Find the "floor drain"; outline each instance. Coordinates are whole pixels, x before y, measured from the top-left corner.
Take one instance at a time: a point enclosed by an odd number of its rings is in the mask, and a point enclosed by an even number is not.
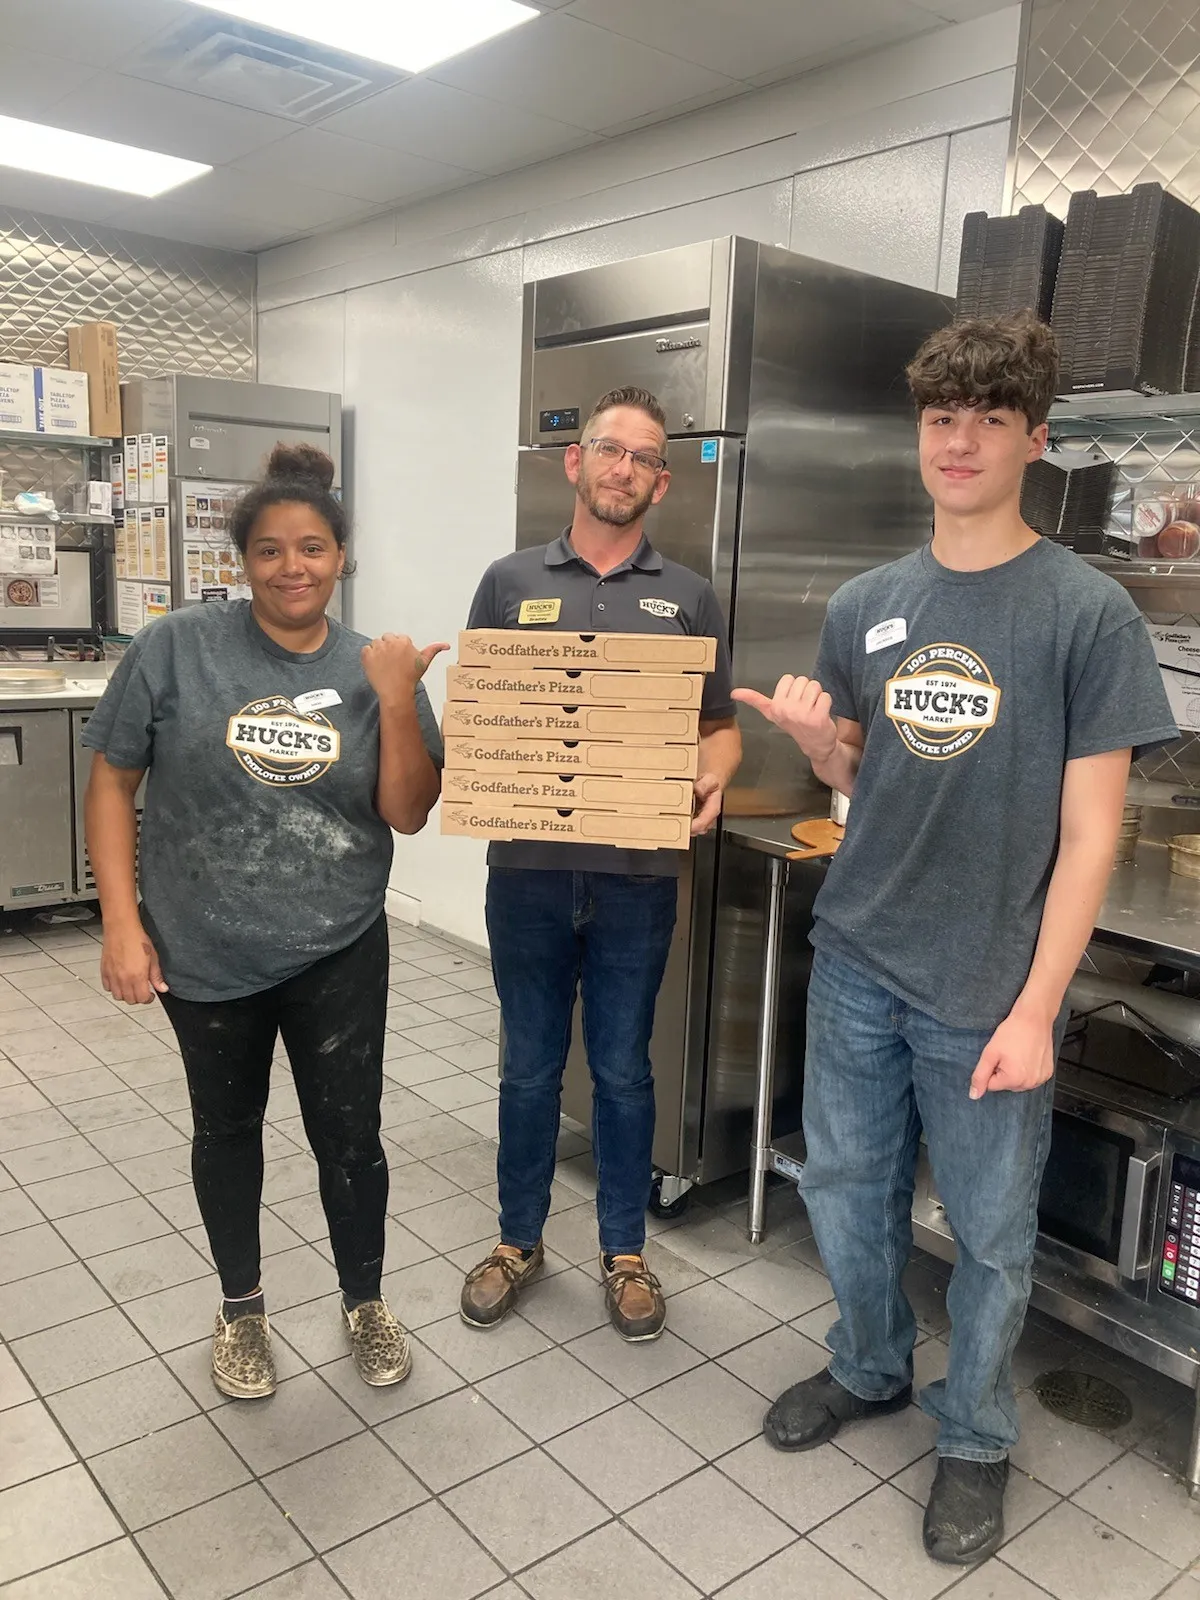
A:
[[[1087,1372],[1067,1370],[1058,1370],[1040,1375],[1033,1384],[1034,1391],[1042,1405],[1055,1416],[1093,1429],[1110,1430],[1124,1426],[1131,1420],[1133,1413],[1132,1403],[1124,1392],[1112,1383]]]

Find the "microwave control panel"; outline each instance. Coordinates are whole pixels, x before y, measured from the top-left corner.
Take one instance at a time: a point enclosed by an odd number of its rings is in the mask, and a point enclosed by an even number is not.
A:
[[[1191,1305],[1200,1305],[1200,1162],[1176,1153],[1172,1160],[1166,1219],[1159,1270],[1159,1287],[1162,1292]]]

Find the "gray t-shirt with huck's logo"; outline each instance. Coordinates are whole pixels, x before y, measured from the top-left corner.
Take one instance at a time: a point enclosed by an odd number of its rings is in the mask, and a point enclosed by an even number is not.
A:
[[[326,642],[314,653],[291,653],[266,636],[245,601],[185,608],[154,622],[134,638],[83,733],[83,742],[119,768],[148,770],[138,863],[144,914],[170,989],[185,999],[217,1002],[263,991],[352,944],[380,916],[392,857],[392,832],[375,810],[379,747],[379,702],[363,670],[360,653],[367,640],[330,619]],[[425,690],[417,685],[416,700],[425,746],[440,767],[442,742]]]
[[[1125,589],[1063,547],[1044,539],[1011,561],[979,572],[943,568],[929,547],[849,581],[830,601],[814,674],[832,698],[834,715],[860,722],[866,739],[844,838],[816,900],[813,944],[865,970],[898,996],[948,1026],[991,1029],[1006,1017],[1028,977],[1057,849],[1063,773],[1067,761],[1127,747],[1145,752],[1177,736],[1145,621]]]

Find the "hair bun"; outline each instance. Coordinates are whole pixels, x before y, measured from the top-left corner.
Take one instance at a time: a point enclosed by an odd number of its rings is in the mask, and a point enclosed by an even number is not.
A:
[[[326,491],[332,487],[335,474],[334,462],[329,455],[315,446],[303,443],[288,444],[279,441],[271,452],[266,468],[267,481],[313,483]]]

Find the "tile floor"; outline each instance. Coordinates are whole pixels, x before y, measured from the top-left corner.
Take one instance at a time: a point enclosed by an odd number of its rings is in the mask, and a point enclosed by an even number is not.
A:
[[[932,1475],[932,1428],[916,1407],[798,1459],[771,1452],[758,1435],[763,1405],[784,1385],[821,1368],[831,1293],[794,1194],[774,1191],[766,1245],[747,1245],[737,1184],[702,1193],[683,1222],[656,1226],[651,1259],[670,1296],[669,1334],[651,1347],[623,1347],[607,1327],[596,1275],[592,1168],[584,1139],[565,1130],[547,1237],[549,1274],[502,1329],[476,1334],[456,1317],[460,1278],[494,1236],[497,1011],[488,973],[472,953],[396,924],[384,1123],[393,1176],[386,1292],[415,1333],[415,1374],[396,1390],[365,1389],[346,1357],[315,1181],[283,1062],[271,1104],[264,1220],[265,1277],[282,1382],[273,1401],[246,1407],[222,1401],[208,1380],[206,1336],[218,1295],[188,1178],[188,1116],[179,1060],[160,1012],[119,1009],[100,992],[97,942],[87,927],[0,938],[0,1589],[2,1600],[228,1600],[369,1600],[611,1600],[776,1600],[922,1600],[949,1593],[961,1600],[1200,1600],[1200,1516],[1176,1480],[1191,1417],[1187,1392],[1033,1317],[1016,1363],[1023,1386],[1051,1365],[1085,1366],[1118,1380],[1134,1399],[1133,1423],[1113,1436],[1056,1422],[1023,1390],[1024,1429],[1008,1500],[1009,1539],[996,1559],[967,1576],[929,1563],[919,1547],[921,1508]],[[923,1331],[917,1374],[925,1380],[945,1369],[944,1272],[926,1259],[909,1273]]]

